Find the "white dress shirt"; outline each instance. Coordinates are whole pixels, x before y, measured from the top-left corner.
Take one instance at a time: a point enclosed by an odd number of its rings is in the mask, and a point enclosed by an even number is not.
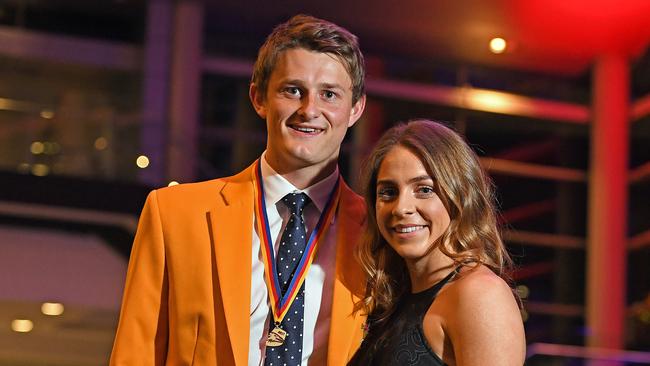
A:
[[[326,361],[331,313],[331,299],[335,269],[336,239],[336,216],[323,241],[319,246],[305,280],[305,301],[302,358],[302,366],[306,366],[309,360],[312,366],[325,365]],[[266,210],[274,251],[278,252],[278,242],[290,216],[289,210],[280,200],[290,192],[302,192],[308,195],[312,203],[306,206],[303,213],[308,237],[310,236],[320,217],[339,175],[338,166],[335,172],[319,182],[302,190],[299,190],[269,166],[263,153],[261,160],[261,169],[264,188]],[[249,366],[263,365],[267,337],[271,320],[267,288],[264,278],[264,266],[260,249],[260,237],[254,221],[252,240],[252,257],[249,360]]]

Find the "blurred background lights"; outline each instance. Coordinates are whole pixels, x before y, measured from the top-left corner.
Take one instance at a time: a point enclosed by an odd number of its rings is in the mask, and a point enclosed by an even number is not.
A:
[[[30,164],[26,163],[20,163],[17,168],[17,171],[21,173],[25,174],[29,173],[30,169]]]
[[[63,304],[59,303],[51,302],[46,302],[41,305],[41,312],[46,315],[54,316],[58,316],[64,313],[64,308]]]
[[[54,117],[54,112],[50,110],[42,110],[40,113],[41,118],[50,119]]]
[[[641,312],[641,314],[639,316],[639,320],[643,323],[650,324],[650,310],[648,310]]]
[[[472,108],[484,111],[499,113],[508,113],[514,110],[515,104],[512,97],[504,93],[487,90],[472,89],[468,88],[465,92],[465,101],[466,105]]]
[[[45,142],[43,143],[44,147],[44,153],[49,155],[53,155],[57,154],[61,151],[61,147],[58,143],[54,142]]]
[[[33,325],[34,326],[32,321],[27,319],[13,319],[11,323],[11,329],[16,332],[24,333],[29,332],[33,329]]]
[[[94,145],[95,149],[101,151],[101,150],[105,150],[108,146],[108,140],[104,137],[99,137],[95,140]]]
[[[149,159],[148,157],[144,155],[140,155],[136,160],[136,164],[138,167],[143,169],[149,166]]]
[[[492,39],[491,38],[489,45],[491,52],[498,54],[502,53],[506,50],[507,46],[507,42],[502,38],[497,37]]]
[[[50,170],[48,166],[47,165],[38,163],[31,166],[31,173],[36,176],[45,176],[49,174]]]
[[[176,181],[172,181],[170,182],[169,182],[168,186],[174,186],[179,184],[180,183]]]
[[[529,295],[530,290],[529,289],[527,286],[523,285],[520,285],[516,287],[517,294],[523,299],[526,299]]]
[[[528,311],[524,310],[526,309],[521,309],[521,313],[522,319],[525,323],[529,318],[530,317]]]
[[[39,141],[36,141],[32,143],[30,147],[30,150],[32,154],[37,155],[43,153],[45,149],[45,145],[43,143]]]

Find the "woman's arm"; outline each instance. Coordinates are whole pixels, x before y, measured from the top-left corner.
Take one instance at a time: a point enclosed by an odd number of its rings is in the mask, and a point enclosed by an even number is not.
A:
[[[453,346],[455,362],[456,366],[471,366],[475,365],[488,366],[522,366],[525,358],[525,336],[521,314],[513,294],[506,282],[485,267],[480,267],[473,271],[465,272],[456,282],[452,283],[445,295],[449,303],[446,319],[443,327]]]

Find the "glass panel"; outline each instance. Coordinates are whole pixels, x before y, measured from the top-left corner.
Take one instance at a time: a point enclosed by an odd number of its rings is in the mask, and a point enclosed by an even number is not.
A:
[[[48,62],[19,60],[0,56],[0,169],[43,176],[49,174],[131,181],[135,180],[140,112],[139,75],[127,72],[58,64]]]

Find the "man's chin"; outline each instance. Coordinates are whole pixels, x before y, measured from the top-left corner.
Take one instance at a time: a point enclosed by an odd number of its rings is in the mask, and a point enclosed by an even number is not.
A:
[[[317,160],[316,153],[317,149],[313,147],[307,146],[300,146],[290,149],[290,154],[293,159],[294,160],[302,162],[311,164],[315,163],[318,159]]]
[[[297,168],[303,168],[308,167],[319,164],[319,162],[313,155],[303,154],[296,154],[291,157],[293,157],[292,161],[293,165]]]

